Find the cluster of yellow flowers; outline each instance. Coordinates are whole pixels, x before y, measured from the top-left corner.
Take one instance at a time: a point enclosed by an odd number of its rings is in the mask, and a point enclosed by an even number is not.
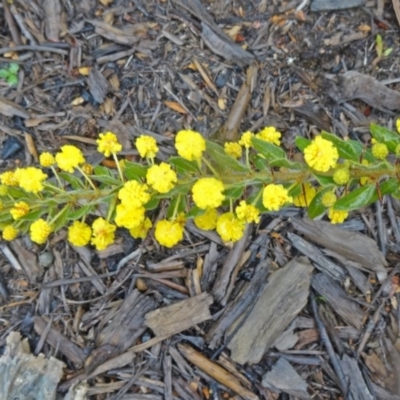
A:
[[[235,242],[243,236],[246,224],[259,222],[261,213],[281,210],[285,205],[292,205],[325,211],[332,223],[342,223],[348,216],[348,209],[335,208],[337,201],[349,192],[350,184],[356,182],[359,190],[367,191],[383,177],[399,175],[398,167],[389,168],[385,163],[383,170],[368,169],[373,159],[378,163],[387,158],[390,152],[387,145],[375,140],[371,148],[369,161],[360,157],[353,163],[347,159],[341,160],[341,146],[347,145],[320,135],[302,145],[305,163],[296,164],[287,159],[280,146],[281,134],[273,127],[266,127],[257,133],[245,132],[238,142],[228,142],[219,150],[199,133],[191,130],[181,130],[175,137],[175,146],[179,157],[173,157],[167,162],[156,163],[155,159],[159,150],[156,140],[150,136],[142,135],[136,139],[135,146],[144,163],[134,164],[119,159],[118,154],[123,148],[113,132],[100,133],[96,149],[106,157],[114,157],[119,175],[103,168],[98,169],[87,163],[80,149],[72,145],[64,145],[56,155],[46,152],[40,155],[40,167],[27,167],[5,172],[0,175],[0,228],[4,240],[14,240],[19,234],[29,232],[31,240],[38,244],[45,244],[50,234],[66,226],[68,230],[68,241],[75,246],[93,245],[101,251],[114,242],[117,228],[126,228],[134,238],[146,238],[153,225],[150,215],[156,220],[153,234],[158,243],[167,247],[173,247],[183,239],[186,220],[191,217],[200,230],[215,230],[224,242]],[[169,206],[158,218],[154,212],[160,201],[166,201]],[[396,146],[394,153],[400,156],[400,145]],[[211,156],[212,151],[217,151],[216,155]]]

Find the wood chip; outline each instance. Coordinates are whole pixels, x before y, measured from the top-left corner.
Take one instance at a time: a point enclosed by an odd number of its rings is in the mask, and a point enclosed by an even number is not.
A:
[[[345,9],[364,6],[366,0],[313,0],[310,7],[311,11],[319,11],[336,10]]]
[[[392,0],[393,8],[395,12],[396,18],[399,25],[400,25],[400,0]]]
[[[99,70],[95,68],[92,68],[89,73],[88,82],[89,89],[91,94],[96,102],[100,104],[104,102],[104,99],[109,90],[109,86],[107,80]]]
[[[273,391],[277,391],[278,393],[283,392],[301,399],[309,399],[310,397],[307,391],[307,384],[300,376],[292,366],[285,358],[281,357],[267,374],[264,375],[262,382],[262,386],[268,388]]]
[[[169,306],[157,309],[146,314],[145,323],[157,336],[170,336],[183,331],[212,318],[208,307],[214,302],[212,296],[204,292],[199,295],[185,299]]]
[[[51,42],[59,42],[59,33],[61,25],[61,18],[60,20],[61,12],[61,7],[60,0],[43,0],[42,6],[45,12],[46,18],[45,32],[47,39]]]
[[[3,114],[4,116],[11,117],[17,116],[25,119],[30,117],[29,113],[25,111],[22,107],[15,103],[3,97],[0,97],[0,114]]]
[[[247,363],[252,364],[259,362],[265,353],[285,330],[294,318],[302,309],[306,304],[309,292],[310,281],[310,277],[313,267],[309,264],[305,258],[298,258],[291,261],[283,268],[273,273],[268,283],[254,304],[252,309],[244,322],[234,335],[228,347],[232,351],[231,356],[233,360],[241,364]],[[236,327],[232,327],[233,332]]]

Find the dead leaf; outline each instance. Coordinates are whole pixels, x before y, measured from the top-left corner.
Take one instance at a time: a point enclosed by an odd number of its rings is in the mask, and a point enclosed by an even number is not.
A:
[[[171,101],[164,101],[164,103],[165,105],[173,110],[183,114],[187,114],[187,112],[179,103]]]
[[[33,139],[31,135],[29,133],[25,132],[24,134],[25,140],[29,153],[34,157],[35,161],[38,161],[39,157],[38,158],[38,153]]]

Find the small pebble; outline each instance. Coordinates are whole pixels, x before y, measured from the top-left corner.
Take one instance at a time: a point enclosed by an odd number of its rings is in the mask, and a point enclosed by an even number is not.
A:
[[[48,252],[44,252],[39,255],[39,265],[44,268],[48,268],[49,267],[53,264],[54,260],[54,257],[52,253]]]

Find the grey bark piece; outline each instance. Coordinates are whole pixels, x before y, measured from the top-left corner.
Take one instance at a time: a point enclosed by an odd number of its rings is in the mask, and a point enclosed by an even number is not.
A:
[[[231,356],[234,361],[243,364],[247,363],[252,364],[259,362],[265,353],[274,343],[282,332],[284,332],[291,322],[303,308],[307,302],[310,284],[310,277],[313,267],[303,259],[292,259],[285,267],[277,271],[272,274],[269,281],[260,294],[247,318],[236,332],[235,332],[237,325],[233,325],[228,335],[235,331],[234,336],[227,347],[232,351]]]
[[[267,374],[264,375],[262,382],[262,386],[272,390],[273,391],[282,391],[293,396],[303,399],[309,399],[310,397],[307,391],[307,385],[306,383],[292,366],[285,358],[281,357]]]
[[[310,7],[311,11],[321,11],[334,10],[345,9],[364,6],[367,0],[313,0]]]
[[[346,353],[342,358],[340,363],[342,367],[344,373],[349,382],[349,391],[354,399],[365,400],[373,400],[375,397],[370,392],[364,380],[361,372],[355,359],[350,357]]]
[[[363,311],[352,299],[348,297],[346,293],[341,286],[324,274],[320,273],[312,277],[311,285],[332,307],[335,312],[339,315],[349,324],[361,330]]]
[[[344,230],[329,223],[324,221],[314,221],[307,219],[297,219],[293,218],[291,222],[294,228],[315,242],[327,248],[336,252],[352,261],[358,262],[365,268],[371,271],[385,275],[387,274],[386,269],[387,263],[383,255],[379,250],[375,241],[365,235],[355,232]]]

